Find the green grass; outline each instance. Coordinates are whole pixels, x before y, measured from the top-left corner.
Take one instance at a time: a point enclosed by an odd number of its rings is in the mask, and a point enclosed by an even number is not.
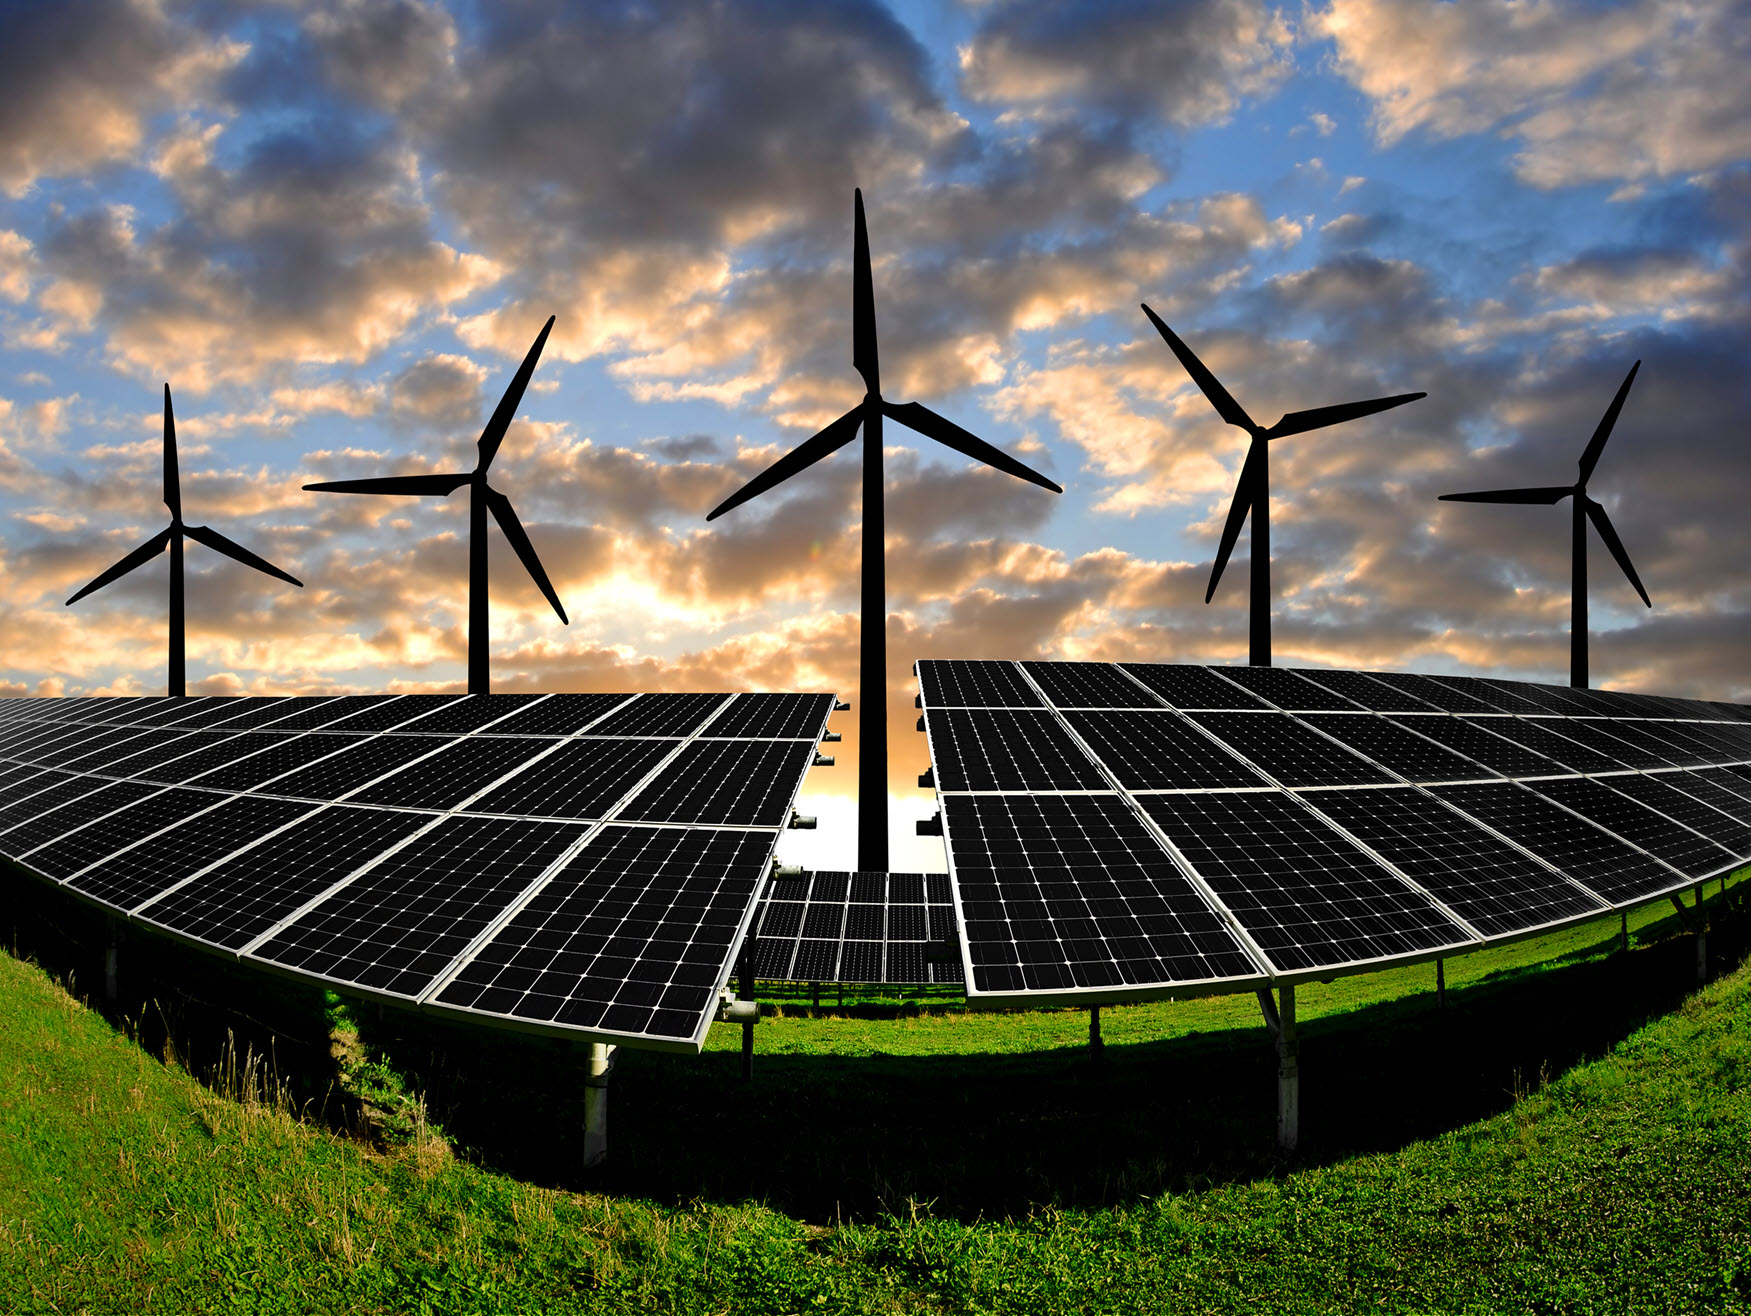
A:
[[[340,1003],[142,939],[124,944],[124,999],[106,1016],[75,999],[97,964],[96,919],[48,892],[20,902],[0,969],[0,1312],[1070,1312],[1074,1311],[1751,1312],[1751,912],[1737,887],[1708,901],[1718,979],[1695,991],[1692,951],[1668,905],[1634,917],[1635,948],[1619,955],[1612,921],[1448,962],[1449,1009],[1434,1010],[1432,965],[1302,987],[1303,1147],[1287,1160],[1273,1149],[1274,1059],[1251,998],[1219,998],[1103,1010],[1104,1059],[1088,1060],[1085,1012],[970,1013],[945,1000],[858,999],[816,1018],[798,993],[759,1025],[755,1083],[739,1083],[739,1029],[716,1028],[702,1057],[624,1053],[611,1089],[609,1168],[581,1173],[581,1061],[574,1049]]]

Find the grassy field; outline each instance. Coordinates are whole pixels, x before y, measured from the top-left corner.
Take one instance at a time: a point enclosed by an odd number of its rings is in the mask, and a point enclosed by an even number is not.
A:
[[[366,1008],[245,973],[147,938],[124,943],[121,999],[99,1012],[82,1001],[100,968],[101,920],[50,891],[20,891],[1,927],[12,953],[0,958],[0,1312],[253,1312],[1751,1312],[1751,885],[1705,901],[1717,978],[1697,991],[1692,948],[1668,905],[1632,917],[1632,950],[1618,954],[1615,920],[1448,962],[1448,1009],[1436,1010],[1431,965],[1301,988],[1302,1148],[1286,1159],[1274,1149],[1274,1056],[1253,999],[1231,997],[1103,1010],[1104,1056],[1088,1057],[1086,1012],[968,1013],[954,997],[859,998],[816,1015],[794,991],[758,1028],[755,1082],[739,1082],[739,1029],[717,1028],[701,1058],[623,1052],[611,1089],[609,1166],[581,1172],[582,1063],[575,1049]]]

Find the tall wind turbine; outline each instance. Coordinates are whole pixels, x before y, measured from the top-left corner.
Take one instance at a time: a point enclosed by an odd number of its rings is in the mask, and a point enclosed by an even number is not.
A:
[[[768,490],[854,440],[861,426],[864,435],[862,495],[860,690],[863,706],[860,717],[858,867],[865,872],[888,869],[885,599],[882,422],[888,417],[973,459],[1059,494],[1062,487],[915,401],[897,405],[881,397],[870,257],[861,191],[854,190],[853,364],[867,386],[864,400],[784,456],[708,513],[708,521]]]
[[[1579,478],[1573,485],[1459,493],[1440,496],[1440,500],[1522,504],[1552,504],[1573,495],[1572,554],[1571,688],[1588,687],[1587,633],[1588,629],[1586,523],[1591,520],[1598,534],[1643,601],[1651,609],[1651,602],[1603,506],[1590,498],[1585,488],[1614,426],[1642,362],[1636,361],[1624,380],[1579,460]]]
[[[478,463],[472,472],[462,473],[383,477],[313,483],[303,486],[304,490],[348,493],[447,496],[465,484],[471,489],[467,691],[471,694],[486,694],[490,687],[486,517],[489,510],[519,558],[563,623],[570,625],[566,613],[508,499],[487,484],[487,471],[517,411],[555,319],[550,315],[478,439]]]
[[[163,498],[172,515],[170,525],[91,581],[66,601],[66,607],[153,559],[168,546],[171,551],[169,604],[167,693],[174,697],[186,696],[184,579],[182,542],[185,536],[255,569],[302,588],[302,582],[209,527],[183,524],[171,393],[167,382],[164,387],[163,445]]]
[[[1386,410],[1427,396],[1419,392],[1288,413],[1268,430],[1256,424],[1178,336],[1145,303],[1141,308],[1223,420],[1248,432],[1251,440],[1227,518],[1206,595],[1209,604],[1240,531],[1250,512],[1252,520],[1249,639],[1249,665],[1271,666],[1269,552],[1268,441],[1333,425]]]

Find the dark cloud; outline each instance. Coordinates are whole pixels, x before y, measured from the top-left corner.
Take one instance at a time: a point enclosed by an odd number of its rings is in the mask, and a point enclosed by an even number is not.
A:
[[[1174,124],[1191,125],[1227,117],[1242,96],[1265,91],[1288,70],[1284,57],[1289,34],[1279,18],[1255,0],[1100,0],[1068,6],[1045,0],[1000,0],[986,8],[977,33],[961,55],[962,86],[974,99],[1061,111],[1066,103],[1082,103],[1119,116],[1152,114]]]

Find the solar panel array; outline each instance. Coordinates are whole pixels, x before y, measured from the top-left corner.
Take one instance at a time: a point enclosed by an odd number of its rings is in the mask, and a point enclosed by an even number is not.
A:
[[[751,935],[755,976],[772,980],[897,985],[960,984],[964,978],[948,874],[821,871],[794,876],[778,876],[771,882]]]
[[[1449,954],[1655,899],[1751,861],[1751,707],[1472,678],[1272,668],[1046,662],[923,661],[916,665],[970,999],[996,1004],[1119,1000],[1253,989]]]
[[[697,1050],[753,917],[760,888],[835,701],[827,694],[567,694],[557,695],[22,699],[0,700],[0,855],[111,911],[214,951],[353,991],[519,1027],[666,1049]]]

